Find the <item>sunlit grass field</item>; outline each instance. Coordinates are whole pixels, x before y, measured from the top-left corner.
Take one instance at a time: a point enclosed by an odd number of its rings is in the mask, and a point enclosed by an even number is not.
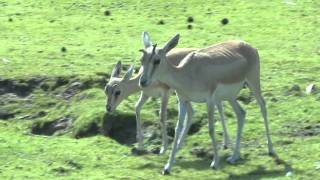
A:
[[[0,114],[4,112],[11,113],[9,118],[0,119],[0,179],[171,179],[316,179],[320,172],[320,93],[319,88],[310,94],[305,93],[305,88],[313,83],[320,88],[320,10],[320,1],[314,0],[232,1],[205,1],[201,0],[175,1],[136,1],[122,0],[118,1],[92,0],[85,1],[65,0],[54,1],[18,0],[0,0]],[[181,37],[178,47],[203,47],[227,40],[234,39],[245,40],[258,49],[261,57],[261,82],[269,113],[270,125],[276,150],[283,162],[279,163],[267,155],[267,149],[263,121],[258,105],[245,88],[241,93],[241,102],[247,114],[242,143],[242,159],[235,165],[228,164],[225,160],[233,150],[221,150],[222,160],[220,170],[212,170],[210,166],[212,149],[208,132],[206,109],[204,105],[194,103],[195,113],[194,121],[202,127],[187,138],[185,145],[178,154],[177,161],[169,177],[162,176],[161,171],[167,160],[170,150],[164,155],[149,154],[141,156],[132,155],[131,150],[134,144],[127,145],[119,143],[104,132],[105,120],[109,115],[105,112],[106,98],[102,88],[109,78],[113,66],[120,60],[127,65],[134,64],[139,67],[141,54],[138,50],[144,47],[141,37],[142,31],[148,31],[154,42],[161,46],[175,34],[180,33]],[[158,127],[158,112],[160,101],[153,99],[145,105],[142,111],[142,119],[147,124]],[[134,106],[139,94],[131,96],[120,105],[116,117],[133,122],[135,121]],[[236,131],[236,118],[229,105],[225,102],[228,125],[234,143]],[[173,95],[170,100],[168,124],[173,127],[177,119],[177,99]],[[45,131],[46,124],[58,121],[70,123],[67,128],[54,132]],[[148,150],[159,146],[155,141],[149,141],[147,136],[145,145]],[[210,156],[198,157],[193,153],[198,149],[204,150]],[[222,141],[222,130],[221,123],[217,122],[219,145]],[[39,127],[44,132],[35,133],[35,127]],[[224,25],[220,21],[227,17],[228,23]],[[189,16],[193,17],[193,22],[187,22]],[[150,129],[148,133],[156,131],[157,128]]]

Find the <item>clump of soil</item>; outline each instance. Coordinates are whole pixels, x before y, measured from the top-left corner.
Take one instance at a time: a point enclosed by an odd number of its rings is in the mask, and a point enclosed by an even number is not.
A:
[[[110,16],[111,14],[112,13],[108,10],[107,9],[104,13],[105,16]]]
[[[194,18],[191,16],[190,15],[187,19],[188,24],[189,23],[193,23],[194,22]]]
[[[65,53],[66,51],[67,53],[67,48],[66,47],[62,47],[61,50],[61,52]]]
[[[160,25],[164,25],[165,24],[164,20],[159,20],[157,24]]]
[[[229,23],[229,19],[227,18],[223,18],[221,21],[222,26],[223,25],[227,25]]]

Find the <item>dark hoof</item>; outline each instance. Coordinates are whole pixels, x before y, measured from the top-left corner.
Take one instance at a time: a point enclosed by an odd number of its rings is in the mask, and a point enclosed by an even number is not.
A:
[[[133,155],[137,155],[138,156],[148,154],[148,151],[143,149],[141,150],[142,149],[138,149],[135,147],[133,148],[132,148],[131,152]]]
[[[162,175],[170,175],[170,171],[166,169],[165,168],[162,172]]]

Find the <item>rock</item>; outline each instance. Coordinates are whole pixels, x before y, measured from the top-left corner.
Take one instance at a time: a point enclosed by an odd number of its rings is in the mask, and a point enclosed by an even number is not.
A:
[[[318,90],[318,89],[315,84],[311,84],[306,87],[306,92],[305,90],[306,94],[313,94],[317,92]]]

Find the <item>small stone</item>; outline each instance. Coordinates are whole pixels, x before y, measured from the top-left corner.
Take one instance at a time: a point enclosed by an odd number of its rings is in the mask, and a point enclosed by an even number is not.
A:
[[[290,177],[294,174],[290,171],[286,173],[286,177]]]

